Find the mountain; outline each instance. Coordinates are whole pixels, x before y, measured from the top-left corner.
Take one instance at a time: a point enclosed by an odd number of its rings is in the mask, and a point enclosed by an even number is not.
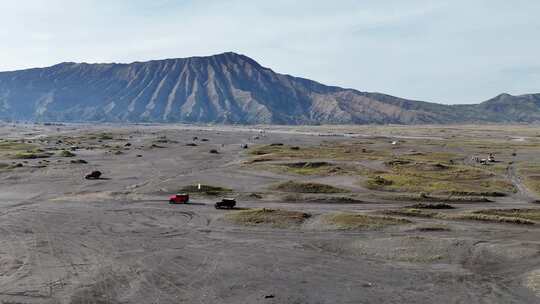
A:
[[[229,52],[213,56],[163,60],[125,64],[105,64],[63,63],[49,67],[0,73],[0,120],[14,120],[82,122],[86,121],[109,122],[175,122],[198,123],[273,124],[355,124],[384,123],[407,124],[483,122],[540,122],[540,94],[516,96],[505,94],[477,105],[452,106],[404,99],[379,93],[371,93],[325,85],[311,80],[280,74],[262,66],[249,57]]]
[[[509,94],[501,94],[496,97],[482,103],[476,107],[477,110],[485,115],[485,120],[489,121],[506,122],[540,122],[540,94],[530,94],[517,96],[513,96]]]

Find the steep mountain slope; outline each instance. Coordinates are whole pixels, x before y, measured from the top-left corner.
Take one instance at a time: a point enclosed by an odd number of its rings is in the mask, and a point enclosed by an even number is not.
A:
[[[122,64],[103,64],[63,63],[52,67],[0,73],[0,119],[34,120],[39,121],[99,121],[122,122],[198,122],[255,124],[260,123],[291,124],[348,123],[395,123],[402,124],[425,123],[447,123],[469,121],[523,121],[538,120],[539,114],[538,98],[515,110],[509,100],[488,102],[477,106],[460,107],[408,100],[377,93],[368,93],[328,86],[309,80],[276,73],[245,56],[233,53],[225,53],[220,55]],[[508,110],[513,116],[504,117]]]

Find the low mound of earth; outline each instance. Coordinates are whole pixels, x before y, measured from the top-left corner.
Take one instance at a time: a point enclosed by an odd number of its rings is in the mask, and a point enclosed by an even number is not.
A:
[[[414,208],[406,207],[401,209],[389,210],[384,210],[379,213],[387,215],[430,218],[446,220],[464,220],[479,221],[508,224],[529,225],[535,225],[539,224],[539,209],[509,209],[505,210],[495,209],[490,209],[478,210],[470,212],[450,213],[445,213],[429,210],[431,208]],[[449,208],[441,208],[445,210]]]
[[[306,182],[288,181],[276,185],[272,187],[273,190],[296,193],[324,193],[328,194],[337,193],[344,193],[349,192],[348,190],[339,188],[329,185],[311,182]]]
[[[496,216],[523,219],[533,221],[540,222],[540,209],[488,209],[476,211],[473,213],[478,214],[492,216]]]
[[[339,229],[349,230],[358,229],[375,229],[382,228],[388,226],[395,225],[408,224],[413,223],[409,220],[405,219],[386,216],[377,216],[358,213],[348,213],[342,212],[331,214],[323,215],[323,222],[332,227]]]
[[[220,194],[225,194],[230,193],[234,190],[231,189],[219,186],[208,185],[204,184],[200,184],[195,185],[190,185],[182,187],[179,191],[180,192],[186,192],[196,194],[208,195],[212,196],[216,196]]]
[[[226,219],[227,219],[237,224],[253,226],[254,225],[268,225],[273,227],[284,228],[301,225],[307,219],[312,215],[303,212],[275,209],[269,209],[263,208],[261,209],[251,209],[232,212],[226,215]]]
[[[330,163],[328,162],[314,161],[312,162],[298,162],[279,164],[274,165],[277,166],[282,167],[283,171],[296,174],[305,175],[318,175],[323,176],[332,175],[347,174],[353,171],[346,169],[343,166]]]
[[[314,204],[369,204],[375,202],[370,202],[359,199],[353,197],[341,196],[313,196],[309,195],[307,196],[299,194],[290,194],[284,196],[282,200],[285,202],[292,202]]]
[[[448,164],[400,160],[395,160],[388,163],[390,171],[378,174],[371,174],[370,178],[365,181],[364,185],[370,189],[417,193],[446,194],[461,196],[504,196],[517,191],[512,183],[491,172],[470,166],[451,164],[450,159]],[[430,155],[430,157],[435,157],[435,155]]]
[[[324,167],[332,165],[331,164],[327,162],[295,162],[297,163],[293,163],[281,164],[284,166],[292,168],[317,168]]]

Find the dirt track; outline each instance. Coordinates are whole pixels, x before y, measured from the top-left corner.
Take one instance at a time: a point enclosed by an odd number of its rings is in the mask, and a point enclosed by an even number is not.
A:
[[[0,300],[4,303],[540,303],[540,295],[532,286],[539,284],[533,271],[540,269],[539,227],[504,224],[415,218],[413,224],[368,231],[337,231],[318,226],[318,215],[332,211],[365,211],[402,206],[404,202],[374,201],[371,193],[351,181],[348,186],[370,203],[334,204],[283,201],[270,195],[264,200],[249,198],[248,193],[263,192],[271,184],[288,178],[273,172],[246,170],[240,162],[247,157],[240,144],[283,142],[298,145],[318,144],[322,140],[354,140],[341,137],[324,137],[292,132],[270,132],[256,141],[257,131],[151,127],[134,126],[113,130],[123,134],[135,134],[128,142],[147,147],[117,155],[98,150],[78,150],[77,157],[89,161],[85,166],[51,160],[46,168],[31,168],[39,160],[32,160],[23,169],[0,173]],[[213,184],[233,188],[241,207],[279,208],[311,212],[314,216],[300,227],[286,229],[234,225],[222,218],[227,211],[213,209],[214,197],[195,196],[191,205],[168,205],[167,196],[181,186],[195,183]],[[38,128],[30,136],[28,128],[10,129],[5,126],[1,133],[16,137],[36,138],[39,134],[53,134],[54,128]],[[486,203],[481,207],[536,207],[517,195],[515,199],[507,197],[493,203]],[[148,148],[147,141],[161,134],[177,141],[162,148]],[[108,179],[88,181],[82,178],[90,170],[101,170]],[[450,229],[443,231],[420,231],[419,226],[443,224]],[[194,136],[210,139],[196,147],[184,146]],[[342,186],[344,177],[325,177],[317,179]],[[72,135],[81,131],[62,126],[59,131]],[[210,148],[219,149],[219,154],[208,154]],[[463,209],[479,207],[471,203]]]

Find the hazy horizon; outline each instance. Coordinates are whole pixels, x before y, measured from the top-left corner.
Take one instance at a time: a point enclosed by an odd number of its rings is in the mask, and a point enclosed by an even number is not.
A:
[[[507,2],[503,1],[454,1],[450,3],[416,0],[405,3],[398,1],[340,1],[339,5],[318,1],[256,3],[244,0],[237,0],[224,3],[217,1],[114,1],[80,1],[54,0],[45,2],[23,1],[0,4],[0,37],[4,43],[0,49],[0,71],[6,71],[49,66],[63,62],[118,63],[212,55],[231,51],[251,57],[262,65],[280,73],[311,79],[325,84],[388,94],[405,98],[448,104],[478,103],[504,92],[515,95],[540,92],[540,59],[537,55],[540,47],[537,37],[540,30],[540,21],[530,12],[540,8],[540,2],[532,1]]]

